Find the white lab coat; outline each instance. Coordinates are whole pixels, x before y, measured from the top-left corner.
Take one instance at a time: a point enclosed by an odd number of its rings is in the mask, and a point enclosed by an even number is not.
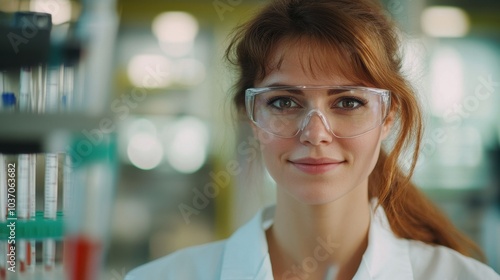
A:
[[[217,279],[226,280],[255,279],[270,280],[274,279],[266,241],[265,230],[271,226],[275,207],[269,207],[262,210],[250,221],[235,232],[229,239],[208,244],[184,249],[136,268],[127,275],[125,280],[145,280],[164,279],[187,280],[212,280]],[[455,251],[443,246],[431,246],[419,241],[397,238],[390,228],[383,207],[378,207],[376,211],[372,211],[372,217],[370,225],[368,246],[363,256],[362,261],[353,279],[358,280],[372,279],[389,280],[395,279],[400,280],[412,279],[431,280],[454,280],[458,279],[469,280],[475,279],[486,280],[500,280],[500,276],[489,267],[473,259],[462,255]],[[319,242],[318,257],[321,249],[323,255],[331,249],[324,240]],[[296,274],[292,271],[284,279],[297,280],[307,279],[304,275]],[[312,255],[309,264],[314,265]]]

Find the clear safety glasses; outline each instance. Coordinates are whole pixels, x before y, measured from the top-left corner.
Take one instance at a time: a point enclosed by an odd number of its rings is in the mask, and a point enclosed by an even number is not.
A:
[[[351,138],[359,136],[374,129],[383,123],[388,114],[390,106],[390,91],[382,89],[354,86],[279,86],[275,87],[255,88],[247,89],[245,95],[246,110],[249,118],[260,128],[279,137],[290,138],[295,136],[306,127],[312,117],[316,115],[320,118],[324,126],[335,136],[339,138]]]

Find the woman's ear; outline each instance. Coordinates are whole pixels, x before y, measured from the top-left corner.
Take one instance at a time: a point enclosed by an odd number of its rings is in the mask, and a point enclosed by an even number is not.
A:
[[[389,134],[391,130],[394,123],[395,117],[395,113],[394,111],[390,111],[382,125],[382,132],[381,137],[383,141]]]

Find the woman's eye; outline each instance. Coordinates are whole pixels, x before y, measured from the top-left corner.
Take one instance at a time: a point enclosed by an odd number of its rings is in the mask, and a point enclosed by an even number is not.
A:
[[[339,101],[336,106],[337,108],[348,109],[354,109],[363,105],[361,102],[355,99],[344,99],[340,101]]]
[[[297,107],[297,104],[292,100],[288,98],[279,98],[271,102],[271,105],[276,108],[281,109],[285,109]]]

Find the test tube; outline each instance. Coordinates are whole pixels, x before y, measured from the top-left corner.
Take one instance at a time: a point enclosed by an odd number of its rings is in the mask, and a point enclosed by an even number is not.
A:
[[[3,71],[0,71],[0,92],[4,92],[5,90],[4,79],[4,75]]]
[[[21,112],[25,112],[30,111],[29,102],[30,104],[31,86],[31,68],[29,67],[22,67],[20,73],[20,79],[19,100],[19,109]]]
[[[70,66],[65,66],[63,72],[63,94],[61,102],[62,104],[61,108],[66,112],[70,112],[73,108],[74,90],[74,67]]]
[[[0,153],[0,217],[1,221],[5,221],[7,214],[7,171],[6,160],[4,155]]]
[[[72,215],[70,213],[72,205],[72,199],[74,198],[73,187],[74,179],[73,166],[70,154],[68,153],[64,155],[63,183],[63,211],[65,219],[66,219]],[[66,266],[67,250],[66,246],[64,246],[63,255],[63,259],[64,261],[63,266]]]
[[[23,193],[22,199],[26,199],[23,195],[26,193],[27,201],[23,201],[23,203],[27,203],[27,208],[23,208],[23,218],[28,218],[35,219],[36,215],[36,210],[35,206],[36,202],[36,154],[29,154],[31,155],[26,155],[27,159],[23,155],[22,160],[24,165],[26,160],[28,163],[26,174],[22,172],[23,180],[27,175],[27,189],[22,189]],[[22,67],[20,72],[19,107],[20,112],[32,112],[33,110],[32,104],[34,95],[32,85],[32,69],[29,67]],[[36,249],[34,240],[29,241],[20,241],[20,253],[24,258],[20,265],[20,271],[24,273],[26,267],[30,270],[34,270],[34,266],[32,263],[36,258]],[[26,210],[28,216],[24,215]]]
[[[36,219],[36,154],[30,154],[29,157],[29,198],[29,215],[31,219]],[[35,267],[36,259],[36,240],[30,240],[28,249],[28,266],[30,271],[34,271]]]
[[[16,102],[17,102],[15,94],[11,92],[9,87],[7,77],[5,72],[0,72],[2,74],[0,78],[1,78],[2,82],[1,101],[1,105],[2,111],[7,112],[14,112],[16,107]]]
[[[112,192],[109,187],[113,182],[110,168],[104,163],[99,162],[91,164],[82,168],[75,169],[75,179],[74,183],[79,185],[74,187],[74,198],[79,197],[70,206],[70,218],[66,217],[66,231],[68,235],[65,241],[65,259],[66,279],[77,280],[87,280],[96,279],[100,264],[102,260],[103,244],[103,239],[106,233],[106,226],[109,222],[105,217],[109,211],[108,207]]]
[[[45,155],[46,159],[45,187],[44,204],[44,219],[56,219],[57,211],[57,197],[58,163],[58,158],[57,154],[53,153],[48,153]],[[43,258],[44,266],[46,271],[50,271],[54,269],[55,263],[55,240],[51,239],[47,239],[43,241]]]
[[[53,113],[58,111],[60,102],[59,93],[60,75],[60,71],[59,67],[49,67],[47,75],[47,86],[45,107],[45,111],[48,112]]]
[[[72,162],[71,157],[69,154],[65,154],[65,162],[63,172],[63,213],[69,213],[70,209],[70,205],[73,198],[73,191],[72,187],[73,181],[73,166]]]
[[[0,94],[2,94],[2,96],[0,100],[0,112],[3,108],[3,94],[6,90],[5,84],[4,81],[4,75],[3,71],[0,71]]]
[[[5,163],[5,156],[2,154],[0,154],[0,222],[6,222],[7,208],[7,167]],[[0,280],[6,280],[6,266],[7,258],[6,260],[7,248],[7,241],[0,241]]]
[[[57,211],[58,162],[57,154],[51,153],[46,153],[46,160],[45,190],[44,201],[44,219],[56,219]],[[46,89],[45,96],[45,112],[53,113],[58,111],[59,107],[59,92],[60,74],[59,67],[51,66],[47,69]],[[53,271],[55,267],[55,254],[56,244],[54,239],[45,239],[43,242],[43,259],[45,271]]]
[[[29,218],[29,174],[29,158],[28,154],[21,154],[18,158],[17,198],[17,218],[25,220]],[[27,241],[22,239],[23,240],[19,240],[19,245],[18,256],[20,265],[19,272],[26,272],[27,260],[27,254],[28,250],[27,245]]]
[[[20,155],[19,158],[19,182],[18,197],[20,205],[19,218],[26,219],[30,216],[29,208],[30,198],[30,194],[29,190],[30,186],[30,162],[29,155]],[[25,112],[29,111],[30,92],[31,92],[30,86],[31,78],[31,69],[28,67],[21,67],[20,74],[19,101],[19,112]],[[29,260],[31,259],[30,252],[29,243],[24,240],[19,240],[19,247],[20,272],[24,272],[29,264]]]
[[[16,102],[16,98],[13,92],[3,92],[2,95],[2,107],[3,111],[8,112],[14,112],[15,110]]]
[[[36,107],[36,112],[40,113],[44,112],[45,106],[45,98],[46,94],[45,85],[45,78],[44,80],[45,75],[44,71],[44,67],[43,65],[39,65],[37,71],[36,80],[35,84],[37,89],[36,102],[37,100]]]
[[[38,67],[32,67],[31,70],[31,86],[30,88],[31,90],[29,98],[29,102],[30,106],[29,107],[29,111],[33,113],[37,113],[38,111],[38,98],[40,94],[39,95],[38,78],[38,70],[37,72]]]

